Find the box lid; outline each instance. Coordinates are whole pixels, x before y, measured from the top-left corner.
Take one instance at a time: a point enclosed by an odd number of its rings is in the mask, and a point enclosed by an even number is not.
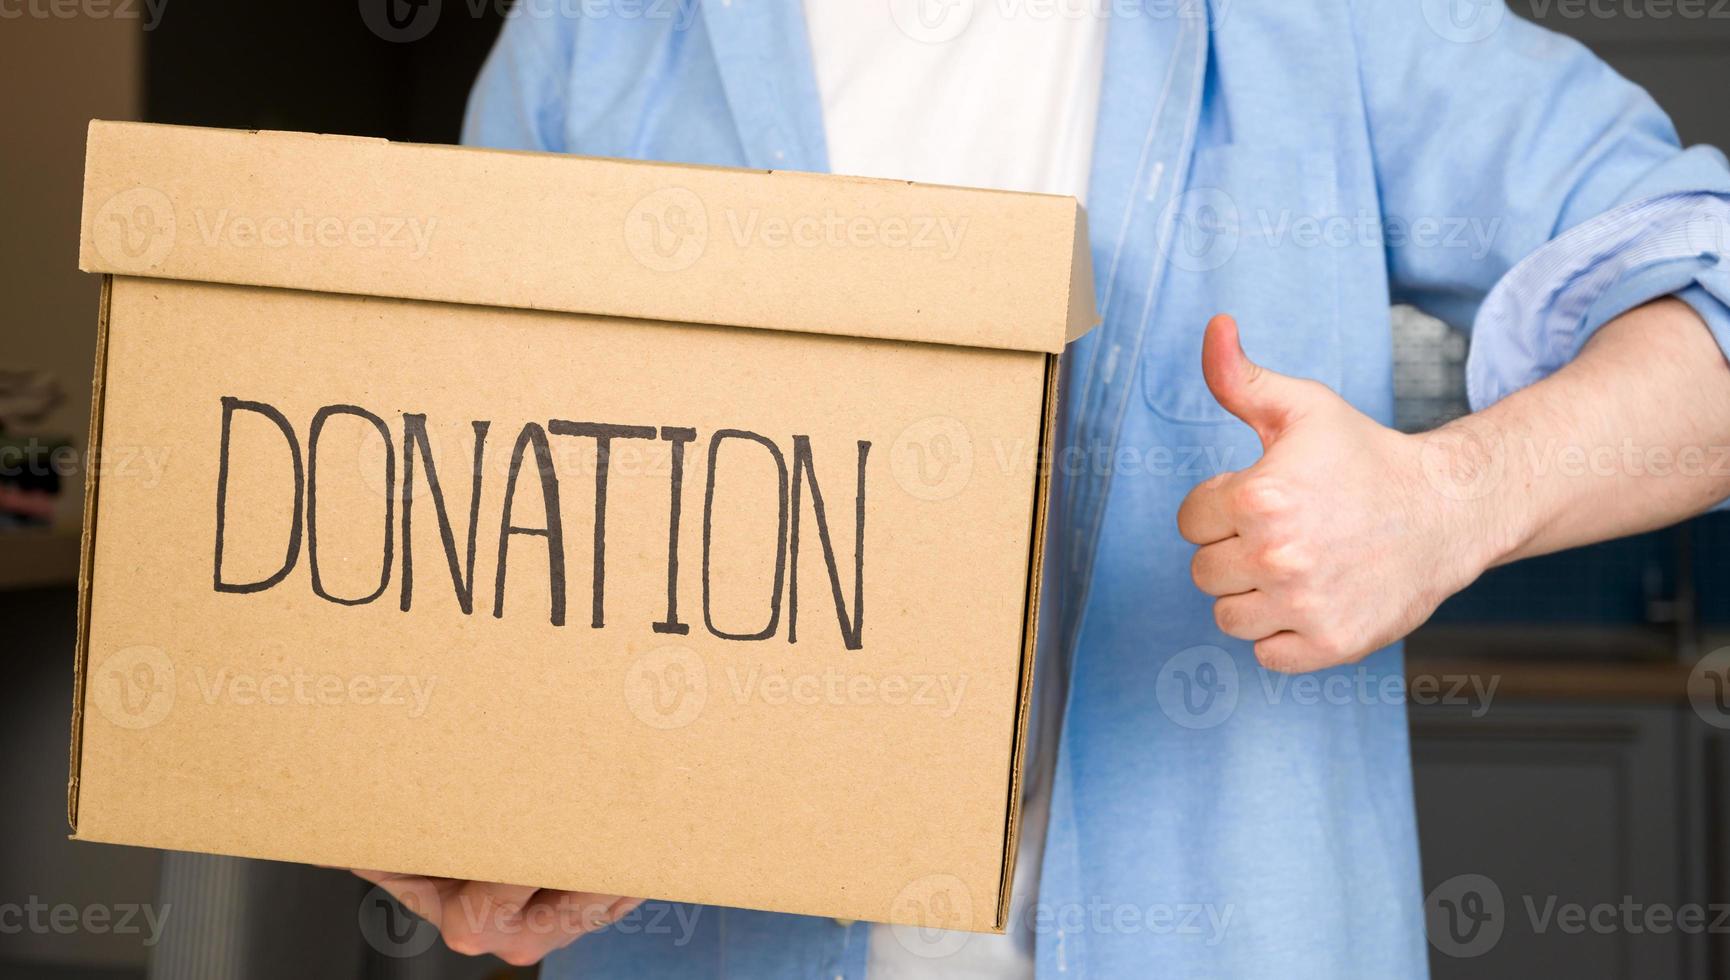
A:
[[[1097,323],[1084,213],[1073,198],[793,172],[749,170],[397,143],[384,140],[278,132],[252,132],[95,121],[89,131],[80,268],[92,272],[1055,353]]]

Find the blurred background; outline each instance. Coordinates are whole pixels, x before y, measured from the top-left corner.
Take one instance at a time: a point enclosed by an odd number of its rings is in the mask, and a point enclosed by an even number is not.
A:
[[[0,286],[0,614],[8,679],[0,697],[0,904],[172,910],[159,935],[53,928],[0,929],[0,975],[61,978],[206,977],[472,977],[533,975],[492,961],[453,957],[439,947],[413,956],[364,936],[395,922],[364,885],[341,872],[67,842],[64,802],[81,492],[98,283],[75,270],[84,134],[89,118],[342,133],[421,142],[455,142],[466,92],[508,9],[508,0],[457,0],[410,30],[369,30],[380,18],[366,0],[302,0],[293,7],[217,0],[88,0],[0,6]],[[1730,711],[1723,665],[1699,658],[1730,646],[1730,517],[1716,514],[1658,533],[1500,568],[1448,603],[1410,642],[1411,724],[1425,874],[1433,914],[1524,903],[1489,949],[1431,932],[1435,977],[1730,977],[1730,926],[1711,922],[1730,897]],[[1703,2],[1691,17],[1666,0],[1585,3],[1515,0],[1515,11],[1584,41],[1668,108],[1685,142],[1730,146],[1730,118],[1717,100],[1730,88],[1730,8]],[[1464,336],[1410,309],[1393,309],[1400,427],[1422,431],[1464,412]],[[1538,927],[1549,898],[1569,905],[1706,910],[1701,929]],[[413,13],[430,0],[376,0]],[[1689,700],[1689,678],[1717,698]]]

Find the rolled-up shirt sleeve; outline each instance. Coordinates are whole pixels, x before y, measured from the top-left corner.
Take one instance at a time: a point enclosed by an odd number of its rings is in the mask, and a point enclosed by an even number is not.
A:
[[[1551,374],[1574,358],[1598,327],[1631,309],[1662,296],[1675,295],[1696,310],[1726,355],[1730,355],[1730,193],[1682,192],[1651,197],[1615,208],[1567,231],[1514,266],[1489,292],[1475,318],[1466,370],[1467,394],[1473,410],[1481,409]]]
[[[1484,251],[1429,247],[1414,239],[1389,244],[1386,261],[1391,295],[1472,333],[1467,368],[1468,398],[1475,409],[1486,406],[1566,365],[1601,324],[1655,297],[1676,294],[1700,313],[1723,348],[1730,338],[1730,172],[1723,154],[1710,146],[1683,147],[1669,118],[1645,91],[1620,76],[1585,47],[1513,15],[1497,0],[1476,7],[1486,30],[1461,34],[1428,0],[1352,0],[1369,133],[1385,214],[1408,222],[1437,216],[1483,220],[1493,232]]]

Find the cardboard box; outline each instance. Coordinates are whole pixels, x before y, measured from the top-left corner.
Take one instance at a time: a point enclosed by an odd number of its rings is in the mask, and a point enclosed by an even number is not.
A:
[[[91,443],[102,461],[88,491],[68,817],[79,839],[982,931],[1003,929],[1017,833],[1020,764],[1030,686],[1058,352],[1096,322],[1082,211],[1072,199],[882,181],[410,145],[351,138],[93,123],[88,147],[81,268],[105,276]]]

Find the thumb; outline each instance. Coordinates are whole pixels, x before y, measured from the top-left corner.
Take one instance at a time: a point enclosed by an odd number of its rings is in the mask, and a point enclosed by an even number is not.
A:
[[[1237,324],[1230,315],[1220,314],[1209,320],[1204,337],[1202,356],[1203,373],[1208,387],[1221,406],[1251,426],[1265,445],[1271,444],[1283,430],[1302,415],[1315,397],[1308,383],[1263,368],[1250,360],[1242,347]]]

